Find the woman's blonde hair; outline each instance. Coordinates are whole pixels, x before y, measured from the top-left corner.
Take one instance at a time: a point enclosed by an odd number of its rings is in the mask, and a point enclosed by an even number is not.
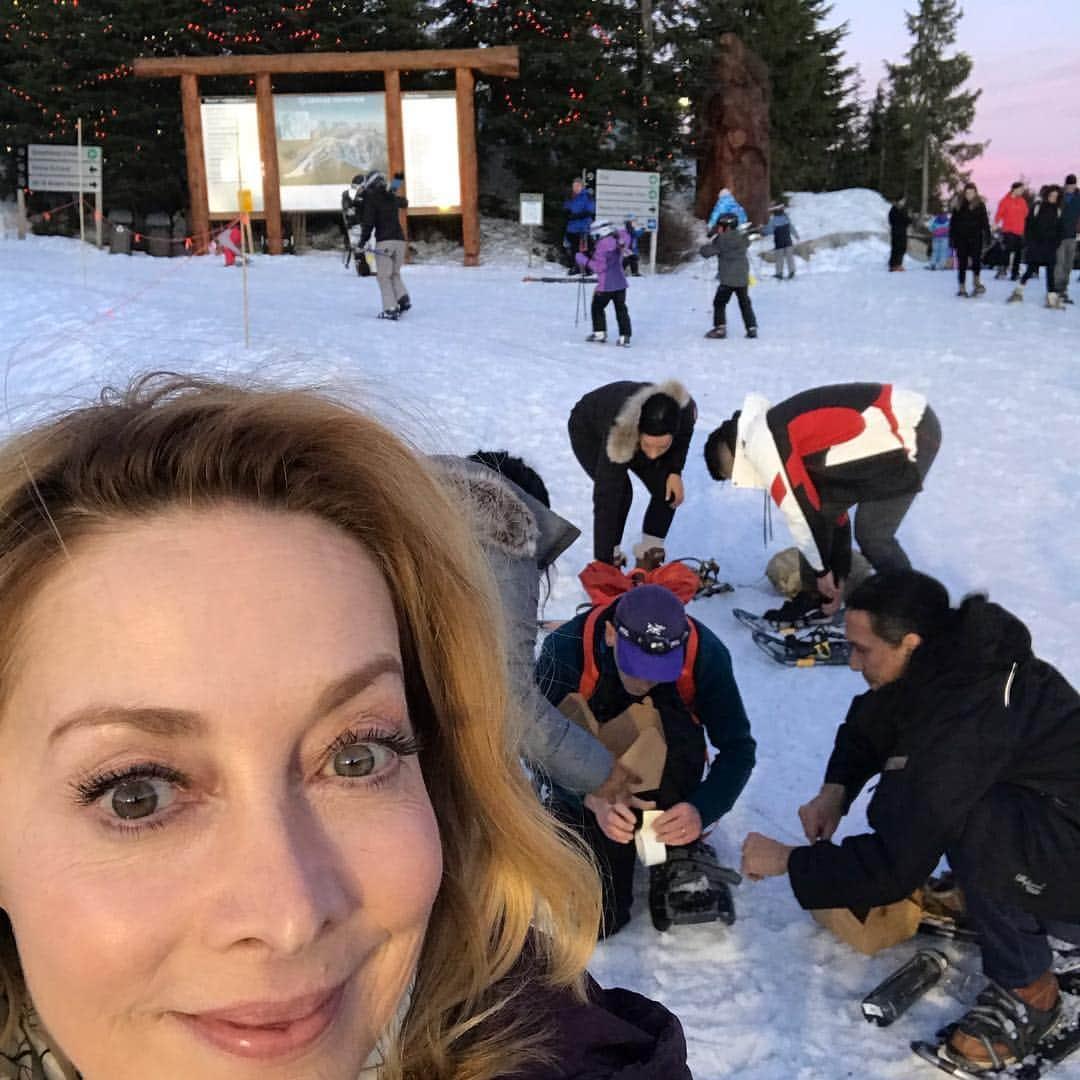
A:
[[[598,885],[592,865],[542,809],[522,773],[513,736],[520,719],[507,691],[497,597],[471,530],[420,458],[377,421],[319,392],[242,387],[156,374],[17,437],[0,450],[0,705],[12,678],[11,648],[25,602],[83,534],[180,506],[201,509],[234,502],[313,515],[352,535],[376,559],[395,603],[410,712],[422,743],[421,766],[439,824],[445,871],[428,929],[407,1014],[381,1075],[391,1080],[486,1080],[544,1053],[541,1034],[498,1016],[524,965],[547,985],[581,991],[582,971],[595,942],[599,913]],[[18,1019],[18,976],[11,968],[11,941],[0,941],[0,988],[8,988],[8,1028]]]

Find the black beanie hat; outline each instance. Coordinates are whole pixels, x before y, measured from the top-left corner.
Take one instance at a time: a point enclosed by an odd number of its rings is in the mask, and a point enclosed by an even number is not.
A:
[[[1071,184],[1077,184],[1077,179],[1075,174],[1070,174],[1066,176],[1065,181],[1064,181],[1066,185]]]
[[[656,393],[649,397],[642,406],[638,427],[641,434],[654,436],[673,435],[677,429],[680,409],[678,403],[671,397],[663,393]]]

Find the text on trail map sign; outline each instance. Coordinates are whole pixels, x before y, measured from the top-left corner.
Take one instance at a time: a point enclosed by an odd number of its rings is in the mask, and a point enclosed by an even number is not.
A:
[[[530,226],[543,226],[543,193],[527,193],[521,192],[519,196],[519,224]]]
[[[85,146],[81,150],[75,145],[29,144],[27,158],[28,167],[27,186],[32,190],[40,191],[100,193],[102,186],[103,156],[101,147]]]
[[[660,173],[599,169],[595,173],[596,218],[620,223],[631,217],[636,219],[638,227],[654,231],[658,228],[660,197]]]

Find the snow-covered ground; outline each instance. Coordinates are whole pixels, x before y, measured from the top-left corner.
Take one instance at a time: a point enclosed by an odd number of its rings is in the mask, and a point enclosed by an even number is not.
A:
[[[733,303],[727,342],[702,339],[711,322],[712,268],[703,263],[632,283],[633,349],[585,345],[586,325],[575,325],[576,284],[522,284],[526,261],[504,242],[482,268],[427,261],[404,271],[416,308],[398,324],[377,321],[378,291],[328,255],[258,260],[250,273],[251,340],[243,344],[241,272],[223,270],[218,260],[108,256],[59,238],[0,242],[0,318],[5,416],[13,425],[75,402],[147,368],[249,375],[341,387],[369,402],[427,451],[468,452],[478,447],[508,447],[529,459],[544,475],[556,508],[587,531],[559,564],[547,616],[570,615],[583,596],[574,575],[590,557],[590,485],[573,459],[564,430],[569,409],[586,390],[615,379],[680,377],[696,396],[702,419],[686,474],[687,499],[670,533],[669,554],[717,557],[737,591],[693,605],[696,614],[728,642],[759,745],[759,765],[741,801],[712,835],[723,859],[737,865],[739,843],[750,829],[798,841],[797,806],[817,789],[837,724],[862,682],[844,669],[784,670],[763,658],[729,614],[734,605],[760,610],[772,600],[762,573],[768,555],[789,542],[778,519],[775,542],[763,548],[761,496],[722,489],[708,480],[700,455],[705,434],[756,389],[775,401],[814,384],[853,380],[893,381],[925,392],[944,425],[943,449],[900,534],[916,565],[945,579],[956,597],[982,587],[1029,622],[1038,651],[1077,682],[1076,630],[1080,623],[1080,489],[1076,433],[1080,420],[1079,313],[1043,310],[1041,286],[1031,285],[1024,305],[1005,306],[1008,285],[990,280],[981,300],[957,300],[953,274],[885,271],[886,245],[872,241],[821,254],[791,282],[776,283],[763,265],[752,295],[762,331],[758,341],[744,340]],[[800,912],[783,878],[739,889],[737,925],[683,928],[658,936],[641,905],[628,929],[596,950],[595,975],[664,1000],[684,1021],[697,1080],[926,1076],[907,1049],[909,1038],[927,1036],[960,1007],[939,989],[887,1031],[869,1027],[858,1014],[859,998],[914,949],[911,944],[870,960],[850,953]],[[791,214],[805,236],[883,226],[866,192],[796,198]],[[849,819],[854,830],[863,822],[861,802]],[[1054,1074],[1080,1076],[1080,1064]]]

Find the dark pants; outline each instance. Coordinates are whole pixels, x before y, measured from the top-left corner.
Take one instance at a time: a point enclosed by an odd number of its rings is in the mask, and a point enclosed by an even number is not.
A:
[[[591,311],[593,330],[597,332],[606,331],[606,323],[605,308],[610,301],[614,304],[616,318],[619,334],[628,338],[631,334],[631,323],[629,314],[626,304],[626,289],[602,292],[598,290],[594,292],[592,300]]]
[[[627,466],[645,485],[650,495],[650,501],[645,513],[642,530],[646,534],[663,539],[669,530],[676,510],[666,502],[666,482],[671,470],[667,455],[655,460],[648,460],[639,451]],[[568,424],[571,447],[579,463],[592,480],[596,479],[596,467],[605,451],[606,432],[601,438],[577,418],[576,412],[572,412]],[[617,538],[616,543],[620,542],[632,504],[633,488],[629,475],[624,475],[617,508]],[[611,562],[612,550],[601,550],[597,542],[599,538],[594,522],[594,559]]]
[[[981,254],[981,248],[977,246],[969,246],[961,244],[956,249],[958,279],[960,286],[964,287],[969,264],[973,277],[977,279],[980,275],[982,267]]]
[[[1022,235],[1005,232],[1002,237],[1006,252],[1006,266],[1010,267],[1011,280],[1016,281],[1020,276],[1024,242]]]
[[[902,266],[907,246],[907,237],[906,233],[900,234],[894,232],[891,236],[891,245],[889,261],[889,267],[894,268]]]
[[[982,868],[988,860],[1000,860],[1003,856],[996,843],[999,827],[1010,828],[1010,800],[1042,798],[1030,792],[1019,792],[1005,785],[997,785],[990,789],[969,815],[969,823],[960,838],[947,850],[948,860],[965,895],[967,913],[979,937],[984,974],[1006,989],[1016,989],[1030,985],[1051,968],[1052,952],[1047,935],[1080,945],[1080,923],[1039,918],[1015,905],[988,896],[982,885]]]
[[[1026,285],[1029,280],[1038,277],[1040,269],[1045,270],[1047,293],[1055,291],[1055,270],[1056,262],[1052,263],[1028,262],[1026,269],[1020,281],[1020,285]]]
[[[731,286],[720,284],[714,296],[714,326],[726,326],[726,307],[732,295],[736,296],[743,322],[746,329],[756,326],[756,317],[749,296],[748,286]]]
[[[628,272],[632,276],[640,276],[640,261],[638,253],[633,253],[625,256],[624,255],[623,264],[624,271]]]
[[[585,273],[583,269],[577,265],[575,258],[576,254],[589,251],[589,233],[568,233],[564,234],[563,245],[566,263],[572,273]]]

